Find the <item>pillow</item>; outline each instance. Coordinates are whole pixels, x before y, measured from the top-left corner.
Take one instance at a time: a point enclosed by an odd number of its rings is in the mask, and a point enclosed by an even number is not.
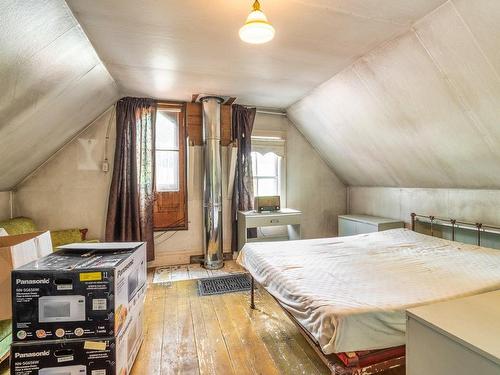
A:
[[[7,231],[3,228],[0,228],[0,236],[8,236],[8,235]]]

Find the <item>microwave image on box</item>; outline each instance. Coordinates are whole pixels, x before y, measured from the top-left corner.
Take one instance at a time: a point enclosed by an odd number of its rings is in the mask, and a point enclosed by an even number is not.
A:
[[[59,338],[72,339],[117,336],[130,319],[129,310],[138,303],[142,303],[141,292],[145,287],[147,278],[146,263],[146,244],[141,242],[131,243],[91,243],[83,250],[78,247],[67,245],[57,251],[15,269],[11,272],[12,296],[13,341],[20,342],[53,340]]]
[[[44,368],[39,370],[38,373],[40,375],[86,375],[87,371],[86,366],[82,365],[77,365],[73,366],[57,367]]]
[[[56,296],[43,296],[38,299],[39,305],[39,322],[44,323],[59,322],[83,321],[86,319],[85,314],[85,297],[80,295],[60,295]]]

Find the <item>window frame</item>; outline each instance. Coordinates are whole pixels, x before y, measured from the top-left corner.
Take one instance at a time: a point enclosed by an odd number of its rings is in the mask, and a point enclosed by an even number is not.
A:
[[[285,132],[280,131],[258,130],[254,130],[252,133],[252,152],[257,152],[263,155],[271,151],[280,157],[278,165],[278,187],[280,198],[281,207],[286,207],[287,203],[286,176],[286,141]],[[257,196],[255,191],[253,195]],[[252,176],[253,180],[256,177]]]
[[[178,113],[179,120],[178,122],[177,137],[178,135],[177,144],[177,148],[158,148],[156,142],[156,122],[155,124],[155,143],[154,147],[155,157],[155,191],[159,193],[168,192],[178,192],[181,188],[181,182],[180,180],[181,176],[181,172],[179,168],[178,185],[176,190],[164,190],[160,191],[156,190],[158,186],[157,187],[156,174],[156,158],[157,152],[178,152],[178,161],[179,167],[181,164],[181,138],[180,134],[181,128],[181,122],[180,117],[182,117],[182,109],[172,106],[158,106],[157,112],[162,110],[167,111],[171,108],[173,110],[169,111],[173,113]],[[156,121],[158,120],[158,113],[156,116]]]
[[[163,110],[174,110],[179,113],[178,117],[179,121],[178,138],[179,166],[179,189],[176,191],[157,191],[156,180],[156,144],[156,136],[154,147],[155,159],[154,172],[154,203],[153,226],[154,231],[167,231],[188,230],[188,175],[187,170],[188,156],[186,120],[186,107],[185,103],[159,101],[157,104],[157,112]],[[180,208],[177,210],[173,209],[173,206],[169,207],[171,203],[177,204]],[[180,217],[180,219],[175,220],[171,223],[169,223],[171,216]],[[155,122],[155,136],[156,134],[156,120]]]

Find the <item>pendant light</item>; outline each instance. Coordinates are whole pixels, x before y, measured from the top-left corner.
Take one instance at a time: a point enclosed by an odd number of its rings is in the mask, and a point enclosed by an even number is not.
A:
[[[269,22],[265,14],[261,10],[259,1],[255,0],[252,11],[247,18],[244,26],[240,28],[239,33],[240,38],[245,42],[253,44],[262,44],[271,41],[274,37],[275,33],[275,29]]]

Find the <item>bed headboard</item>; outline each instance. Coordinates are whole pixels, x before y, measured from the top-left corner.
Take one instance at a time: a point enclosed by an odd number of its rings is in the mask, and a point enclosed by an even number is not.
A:
[[[436,217],[431,215],[424,215],[413,213],[411,213],[411,230],[416,231],[416,224],[419,222],[427,224],[430,226],[430,233],[433,237],[436,226],[448,228],[452,241],[455,241],[459,230],[473,231],[475,236],[475,241],[478,246],[481,246],[481,241],[484,236],[500,236],[500,226],[488,225],[477,222],[469,222],[457,220],[452,218],[448,219]],[[500,243],[496,246],[491,246],[494,247],[500,246]]]

